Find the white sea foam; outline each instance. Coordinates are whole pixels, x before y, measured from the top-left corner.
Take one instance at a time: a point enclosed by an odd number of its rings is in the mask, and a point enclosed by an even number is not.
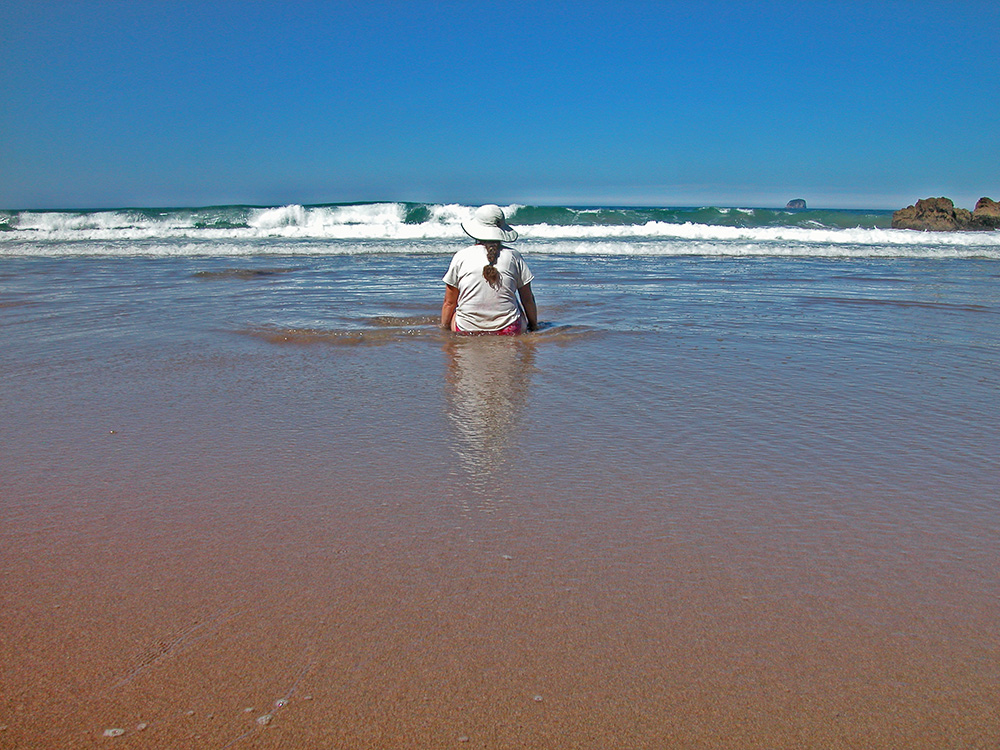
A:
[[[844,229],[789,227],[741,227],[688,223],[648,222],[642,225],[586,226],[555,226],[543,224],[523,227],[522,238],[569,239],[595,239],[600,238],[617,239],[634,238],[696,240],[730,242],[750,241],[760,243],[792,242],[796,243],[850,246],[955,246],[1000,249],[1000,232],[948,232],[932,233],[907,230],[893,230],[864,228]]]
[[[288,205],[276,208],[253,209],[248,218],[248,227],[260,233],[284,232],[289,229],[299,230],[303,235],[320,237],[335,235],[346,227],[358,227],[367,228],[374,234],[387,227],[394,228],[404,224],[405,208],[402,204],[367,204],[354,206],[316,207],[306,208],[300,205]]]
[[[308,226],[309,221],[304,207],[297,205],[287,205],[282,207],[254,210],[249,220],[249,226],[265,230],[283,227],[297,227]]]
[[[0,231],[0,255],[258,255],[450,252],[466,238],[460,223],[473,215],[474,207],[456,204],[427,205],[408,218],[413,207],[400,202],[351,205],[305,206],[294,204],[268,208],[223,207],[212,209],[73,212],[25,212],[4,214],[5,231]],[[527,252],[609,255],[756,255],[836,257],[1000,257],[1000,232],[926,232],[872,228],[829,228],[812,221],[809,226],[765,226],[745,227],[687,222],[650,221],[630,224],[517,224],[516,217],[523,206],[513,204],[503,207],[523,238],[520,247]]]
[[[474,207],[464,206],[457,204],[448,204],[444,205],[435,205],[430,208],[431,224],[435,224],[442,227],[451,226],[460,227],[461,222],[472,218],[474,211]]]
[[[71,213],[57,212],[27,212],[19,214],[16,226],[18,230],[53,235],[84,232],[103,231],[110,232],[134,229],[155,230],[168,226],[191,226],[190,220],[186,222],[182,219],[172,218],[169,224],[154,221],[138,213],[116,212]]]

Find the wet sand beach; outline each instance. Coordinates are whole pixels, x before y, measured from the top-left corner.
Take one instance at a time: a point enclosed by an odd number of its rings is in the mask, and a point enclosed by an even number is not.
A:
[[[824,309],[821,328],[808,315],[736,329],[625,331],[589,327],[571,292],[550,288],[548,319],[572,321],[517,341],[457,340],[428,326],[432,303],[404,311],[366,311],[365,336],[338,336],[336,326],[275,323],[269,310],[233,313],[198,284],[282,284],[295,274],[232,274],[210,282],[156,269],[139,300],[119,280],[113,305],[92,292],[107,276],[93,268],[67,310],[70,274],[54,265],[45,292],[24,295],[4,330],[0,543],[0,747],[429,748],[993,748],[1000,742],[1000,582],[995,349],[954,331],[980,331],[986,312],[883,305],[864,321],[850,304]],[[558,278],[559,264],[539,262],[535,272]],[[148,310],[152,287],[167,297]]]

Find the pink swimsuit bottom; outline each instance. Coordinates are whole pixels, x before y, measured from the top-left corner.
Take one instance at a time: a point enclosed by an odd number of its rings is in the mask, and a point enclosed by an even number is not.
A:
[[[506,327],[495,331],[464,331],[459,329],[456,322],[455,328],[456,332],[465,335],[502,335],[506,336],[513,335],[519,335],[522,331],[522,322],[519,318],[518,320]]]

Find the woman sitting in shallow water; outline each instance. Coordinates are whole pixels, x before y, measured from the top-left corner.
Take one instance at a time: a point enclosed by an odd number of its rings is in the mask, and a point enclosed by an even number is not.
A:
[[[444,279],[446,290],[441,315],[441,328],[464,334],[483,334],[513,335],[537,329],[537,310],[530,284],[534,276],[518,251],[501,244],[517,240],[517,232],[507,225],[503,212],[498,206],[490,204],[477,209],[472,219],[462,223],[462,228],[477,243],[455,253]]]

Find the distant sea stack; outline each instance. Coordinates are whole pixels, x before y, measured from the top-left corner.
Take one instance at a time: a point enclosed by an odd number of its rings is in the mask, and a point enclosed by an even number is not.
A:
[[[807,205],[805,199],[798,198],[789,201],[786,205],[785,209],[801,210],[806,209]]]
[[[912,229],[928,231],[971,231],[992,230],[1000,228],[1000,204],[987,197],[980,198],[972,212],[962,208],[956,208],[951,199],[942,197],[917,200],[916,204],[893,213],[892,227],[899,229]]]

